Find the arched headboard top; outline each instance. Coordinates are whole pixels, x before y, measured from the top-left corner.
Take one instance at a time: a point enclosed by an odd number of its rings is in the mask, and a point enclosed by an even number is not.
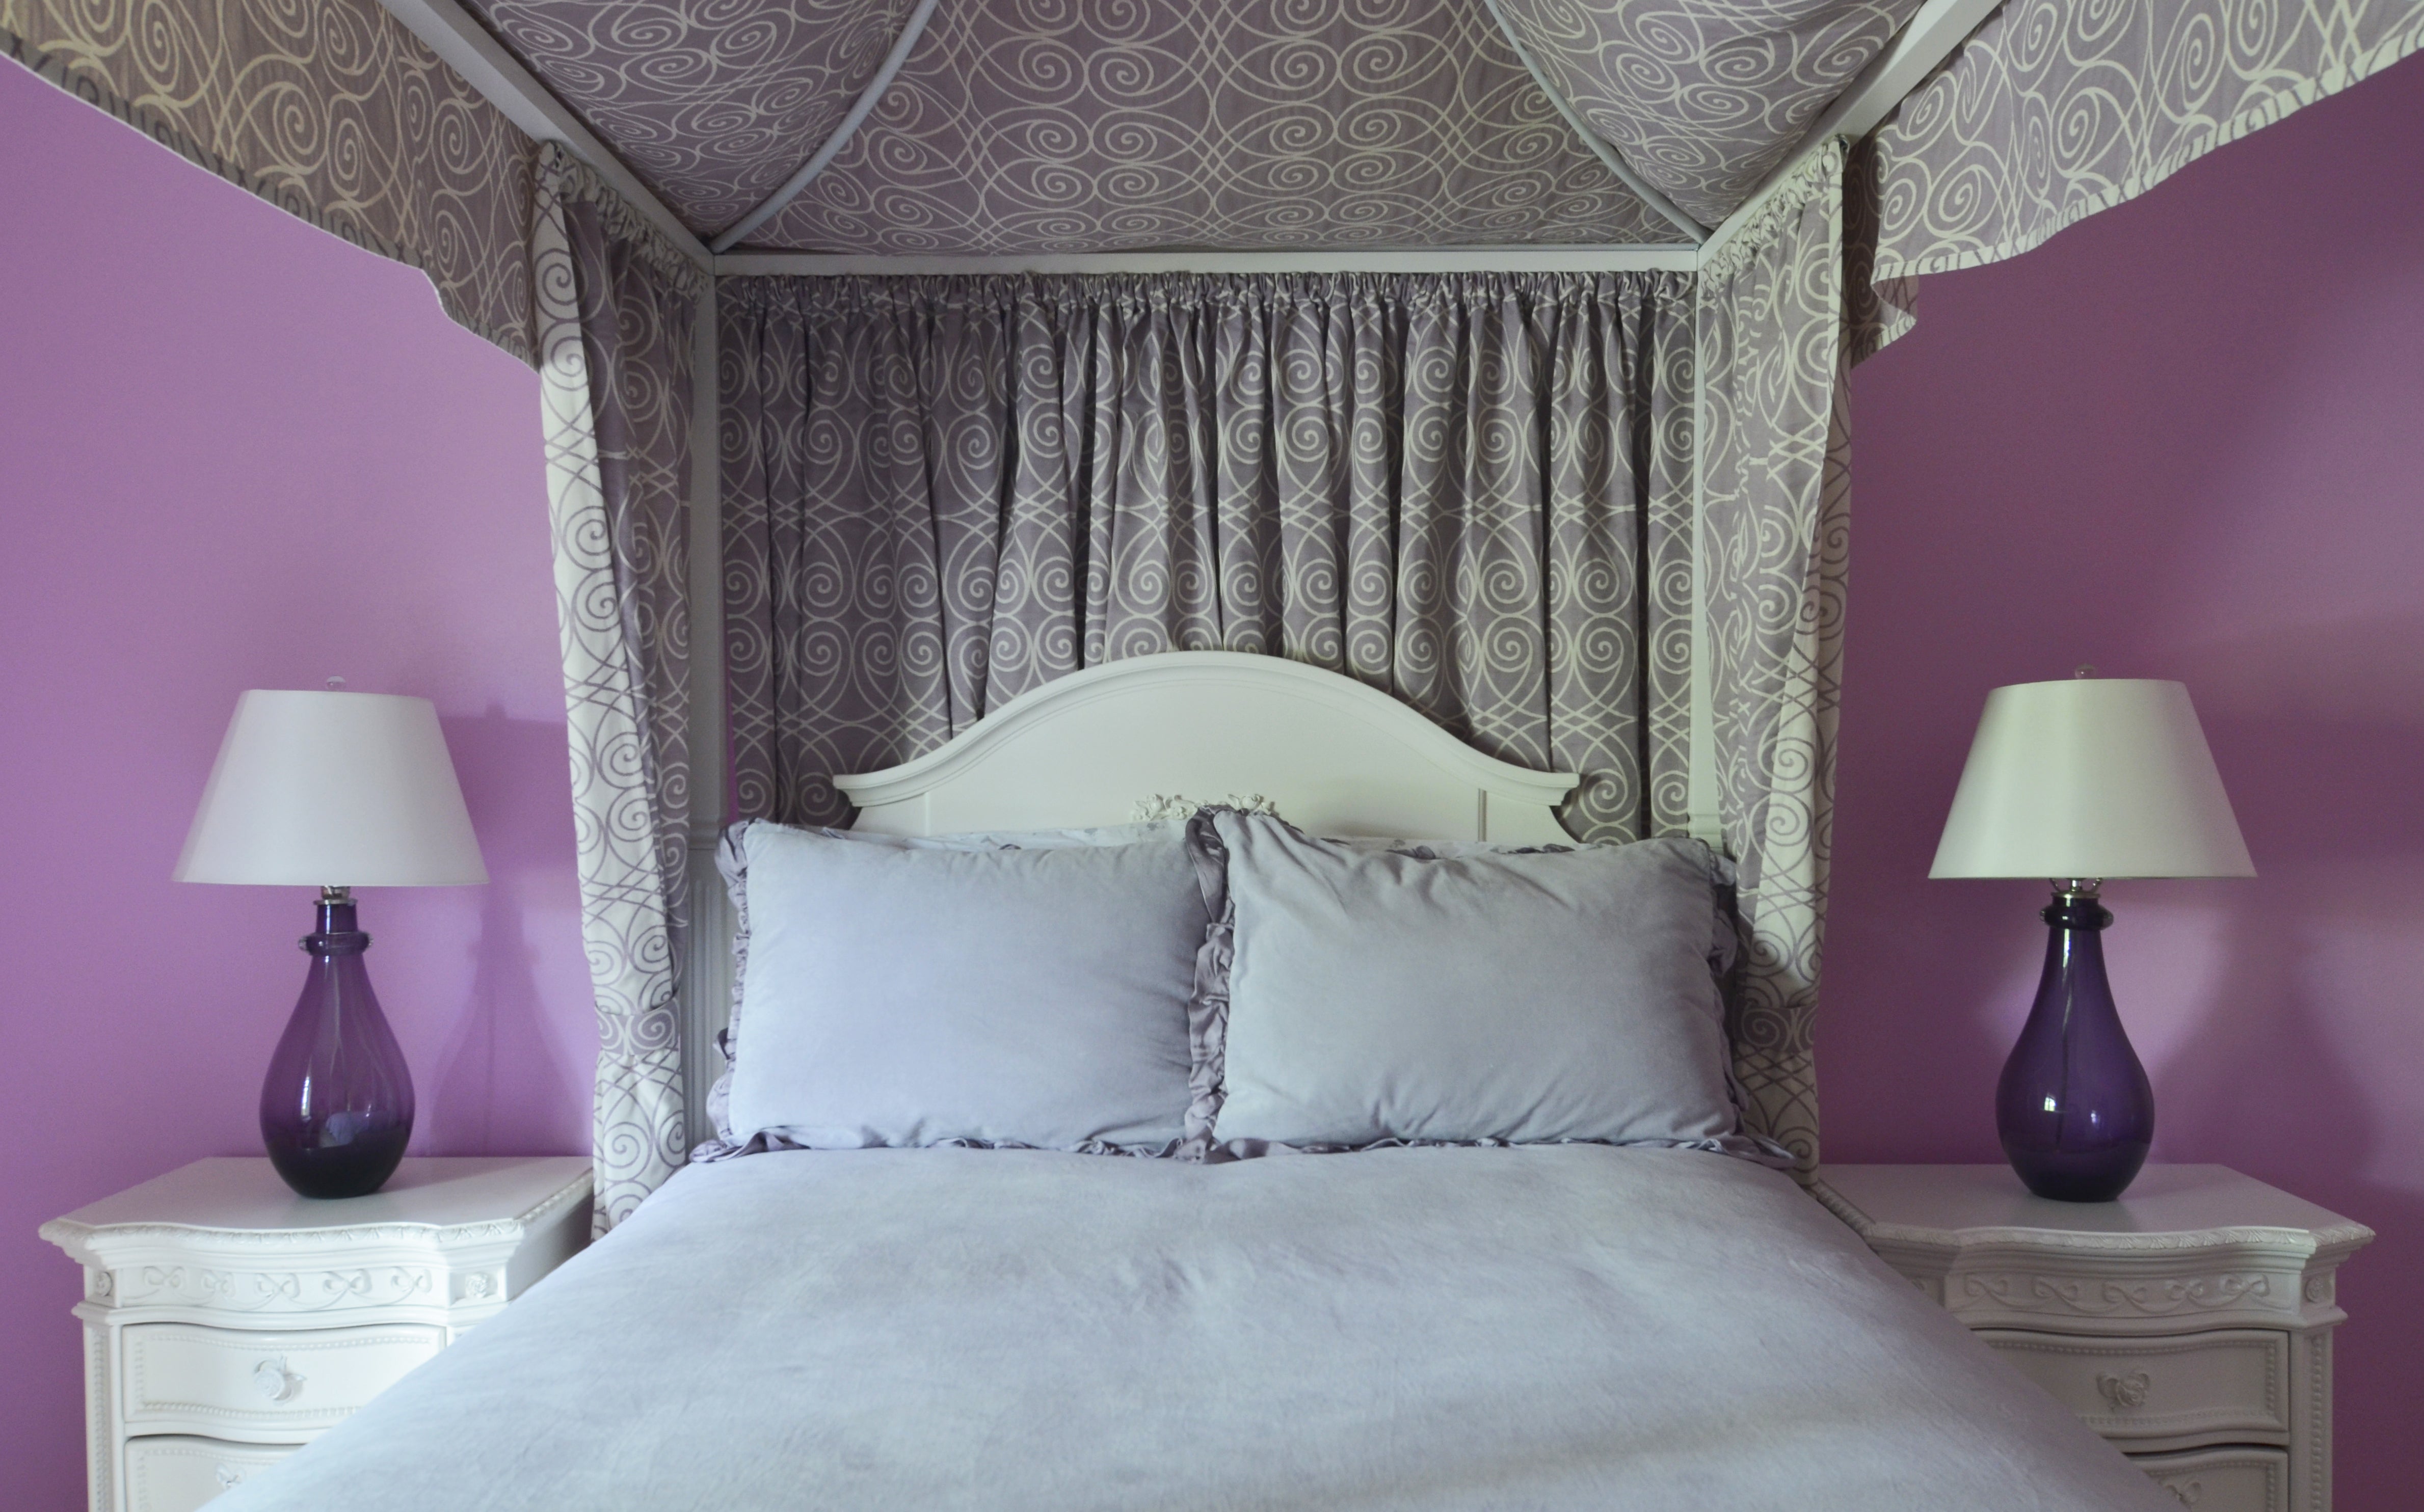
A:
[[[1137,818],[1139,804],[1165,797],[1208,802],[1247,795],[1268,798],[1290,821],[1326,835],[1548,842],[1568,838],[1554,811],[1579,780],[1575,774],[1539,772],[1481,754],[1388,694],[1345,676],[1277,657],[1218,650],[1139,656],[1071,674],[1015,697],[936,750],[896,767],[835,780],[859,810],[855,828],[903,835],[1116,824]]]

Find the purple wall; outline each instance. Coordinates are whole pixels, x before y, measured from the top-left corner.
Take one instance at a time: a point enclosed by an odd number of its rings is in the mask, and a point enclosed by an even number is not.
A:
[[[254,1103],[270,1050],[302,982],[307,891],[171,884],[167,879],[237,693],[247,687],[311,687],[339,673],[358,691],[416,692],[437,701],[493,880],[487,887],[365,892],[374,974],[421,1091],[416,1153],[577,1152],[585,1148],[595,1044],[582,952],[534,374],[447,321],[421,275],[338,242],[205,174],[10,64],[0,69],[0,828],[9,857],[0,875],[0,1131],[14,1157],[0,1178],[0,1502],[31,1512],[81,1507],[84,1494],[75,1268],[33,1233],[39,1222],[203,1154],[258,1153]]]
[[[2202,161],[2139,200],[2090,220],[2014,263],[1925,280],[1918,330],[1857,372],[1853,549],[1834,887],[1819,1060],[1826,1154],[1838,1160],[1997,1160],[1991,1089],[2031,995],[2043,947],[2042,890],[2023,883],[1929,883],[1924,876],[1986,689],[2097,664],[2106,675],[2177,677],[2190,684],[2261,875],[2256,882],[2116,883],[2107,947],[2117,998],[2158,1091],[2158,1160],[2225,1162],[2363,1220],[2382,1235],[2344,1271],[2338,1410],[2342,1512],[2413,1507],[2424,1467],[2412,1419],[2424,1395],[2424,60],[2414,60]]]

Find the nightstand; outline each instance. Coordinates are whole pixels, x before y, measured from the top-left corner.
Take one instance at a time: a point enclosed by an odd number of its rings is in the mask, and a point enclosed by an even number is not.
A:
[[[584,1156],[407,1159],[380,1192],[362,1198],[314,1202],[291,1193],[264,1158],[207,1158],[43,1225],[40,1233],[85,1267],[84,1299],[73,1311],[84,1323],[89,1502],[92,1512],[187,1512],[306,1443],[525,1290],[585,1244],[590,1231],[591,1160]]]
[[[2062,1203],[2033,1197],[2006,1166],[1823,1166],[1813,1191],[1883,1259],[1974,1329],[1985,1342],[2198,1512],[2327,1512],[2330,1506],[2331,1337],[2345,1315],[2335,1304],[2335,1271],[2374,1234],[2364,1226],[2218,1165],[2149,1166],[2117,1202]]]

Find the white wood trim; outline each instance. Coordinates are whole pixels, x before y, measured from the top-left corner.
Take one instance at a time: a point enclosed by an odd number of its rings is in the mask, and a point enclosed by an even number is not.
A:
[[[1695,271],[1699,259],[1692,247],[1619,244],[1555,245],[1239,251],[1164,251],[993,255],[888,256],[792,252],[746,252],[719,255],[712,265],[718,276],[914,276],[1013,274],[1293,273],[1384,273]]]
[[[1839,134],[1857,141],[1873,130],[2004,2],[2001,0],[1927,0],[1890,41],[1813,122],[1803,138],[1804,145],[1815,144]]]
[[[380,0],[381,5],[516,125],[535,140],[561,142],[670,236],[674,245],[707,266],[711,257],[704,243],[593,134],[582,118],[555,96],[455,0]]]
[[[1535,772],[1484,755],[1464,744],[1398,700],[1345,676],[1279,657],[1222,651],[1183,651],[1126,659],[1067,675],[1018,696],[945,745],[907,763],[864,774],[837,776],[836,785],[862,809],[911,801],[958,779],[990,758],[999,747],[1081,705],[1161,686],[1203,687],[1217,682],[1289,692],[1349,712],[1386,732],[1439,767],[1485,793],[1516,803],[1554,808],[1579,781],[1577,774]]]
[[[1725,852],[1714,714],[1713,648],[1709,629],[1709,537],[1705,527],[1704,449],[1707,428],[1704,396],[1709,369],[1698,349],[1700,326],[1696,289],[1693,326],[1696,379],[1693,397],[1694,456],[1692,463],[1692,568],[1687,719],[1687,833],[1721,854]]]
[[[1706,240],[1710,229],[1676,206],[1665,194],[1647,182],[1580,114],[1534,58],[1497,0],[1483,0],[1502,34],[1538,87],[1590,151],[1629,191],[1697,244]]]
[[[1795,146],[1699,247],[1702,263],[1717,253],[1754,218],[1771,193],[1834,135],[1858,141],[1877,126],[2002,4],[2002,0],[1927,0],[1889,43],[1818,117]]]
[[[852,107],[818,151],[792,176],[745,215],[713,239],[709,249],[718,256],[780,212],[817,178],[848,143],[891,85],[922,35],[935,7],[936,0],[919,0],[878,70]]]
[[[733,913],[714,859],[727,805],[728,736],[724,672],[718,376],[719,335],[713,281],[700,301],[694,345],[692,497],[689,536],[691,769],[687,886],[690,928],[679,989],[682,1021],[682,1074],[687,1140],[694,1146],[712,1134],[707,1107],[708,1093],[725,1065],[713,1036],[727,1021],[732,987]]]

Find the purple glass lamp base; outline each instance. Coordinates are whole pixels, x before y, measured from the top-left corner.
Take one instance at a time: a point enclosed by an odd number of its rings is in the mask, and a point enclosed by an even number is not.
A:
[[[274,1054],[260,1100],[261,1127],[273,1167],[294,1190],[310,1198],[344,1198],[374,1193],[393,1173],[405,1154],[416,1109],[406,1060],[371,988],[362,958],[372,938],[356,928],[356,906],[344,889],[327,889],[319,903],[318,929],[299,943],[311,959],[303,993]]]
[[[2111,1202],[2128,1188],[2147,1157],[2154,1128],[2153,1096],[2148,1079],[2123,1029],[2107,982],[2099,933],[2113,918],[2099,903],[2094,883],[2072,883],[2040,915],[2051,929],[2043,976],[2031,1014],[2001,1073],[1997,1100],[1997,1126],[2006,1156],[2031,1191],[2052,1200],[2081,1202]]]

